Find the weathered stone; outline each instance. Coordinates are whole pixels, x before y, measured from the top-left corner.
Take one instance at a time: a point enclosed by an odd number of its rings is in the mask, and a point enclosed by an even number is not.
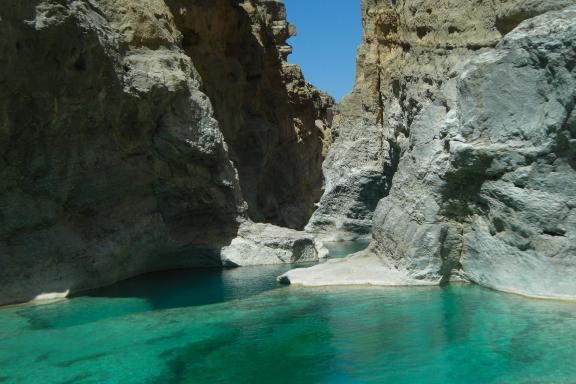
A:
[[[371,68],[360,67],[356,89],[368,86],[367,75],[378,73],[373,89],[380,101],[381,130],[363,130],[371,141],[386,140],[395,152],[387,152],[390,160],[382,177],[391,188],[374,213],[373,244],[370,250],[346,260],[294,272],[295,277],[288,280],[314,285],[322,271],[329,275],[319,280],[347,284],[352,280],[388,285],[413,280],[440,283],[463,278],[494,288],[539,297],[576,298],[576,237],[573,219],[575,166],[574,159],[575,50],[575,7],[563,8],[575,1],[532,2],[528,1],[489,2],[473,1],[454,8],[444,1],[406,1],[394,4],[382,1],[365,1],[366,31],[359,63],[374,62]],[[345,162],[347,141],[337,136],[328,159],[339,157]],[[382,277],[361,278],[361,270],[382,270]],[[505,18],[516,20],[511,32],[502,39],[502,33],[509,32],[501,24]],[[327,217],[346,216],[350,203]],[[352,167],[361,171],[365,163],[355,163],[356,155],[350,155]],[[348,264],[352,277],[335,271],[345,271]],[[364,127],[352,125],[350,129],[362,132]],[[335,198],[330,203],[334,207],[341,205]],[[331,172],[325,172],[329,184]],[[398,153],[397,163],[391,153]]]
[[[239,4],[227,1],[117,0],[6,0],[0,4],[0,267],[0,304],[29,300],[43,293],[74,291],[100,286],[150,270],[222,264],[219,248],[229,245],[247,216],[294,227],[304,226],[321,191],[320,165],[329,142],[328,111],[331,99],[305,83],[297,67],[285,63],[285,39],[294,31],[285,20],[282,1],[246,0]]]
[[[390,262],[373,250],[369,249],[342,259],[332,259],[309,268],[304,268],[294,269],[278,277],[278,281],[283,284],[301,285],[310,287],[317,286],[346,285],[369,285],[392,286],[431,285],[435,285],[436,281],[429,281],[411,278],[405,274],[393,268]]]
[[[282,1],[245,0],[232,7],[230,0],[195,1],[166,0],[175,16],[177,28],[183,33],[183,49],[191,57],[203,80],[203,89],[213,103],[216,116],[229,149],[231,159],[238,171],[241,188],[248,205],[248,215],[253,221],[270,223],[301,230],[309,219],[322,192],[321,166],[331,139],[329,126],[329,112],[334,100],[305,82],[299,67],[285,61],[289,47],[285,41],[296,32],[286,20],[286,11]]]
[[[358,51],[357,64],[357,76],[353,92],[345,97],[336,109],[332,126],[333,144],[323,165],[325,189],[317,208],[305,229],[327,240],[346,240],[368,235],[372,225],[372,214],[379,200],[386,194],[390,187],[389,181],[395,169],[397,152],[386,138],[387,134],[382,127],[382,100],[380,96],[381,76],[379,65],[378,44],[373,39],[378,28],[378,19],[372,12],[373,8],[370,2],[362,1],[362,9],[364,32],[363,42]]]
[[[230,245],[221,248],[222,265],[231,266],[263,265],[270,264],[295,263],[313,262],[328,256],[328,251],[322,244],[311,235],[290,229],[278,227],[268,224],[247,222],[240,226],[237,238],[233,239]]]
[[[576,128],[574,124],[576,99],[576,22],[576,6],[561,11],[549,13],[524,22],[503,39],[495,51],[479,56],[468,65],[459,82],[458,114],[460,143],[451,150],[451,167],[447,173],[448,189],[467,184],[477,189],[462,202],[469,206],[472,199],[479,210],[472,213],[463,224],[463,246],[460,264],[471,280],[488,287],[540,297],[576,298],[576,210]]]

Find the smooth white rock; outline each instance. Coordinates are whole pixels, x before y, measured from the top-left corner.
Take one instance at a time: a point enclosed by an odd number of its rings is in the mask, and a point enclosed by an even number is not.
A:
[[[308,268],[302,268],[294,269],[278,277],[279,282],[287,284],[307,286],[362,285],[391,286],[436,285],[438,285],[439,281],[421,280],[413,279],[406,274],[390,265],[390,263],[369,249],[368,249],[341,259],[331,259],[324,263]]]

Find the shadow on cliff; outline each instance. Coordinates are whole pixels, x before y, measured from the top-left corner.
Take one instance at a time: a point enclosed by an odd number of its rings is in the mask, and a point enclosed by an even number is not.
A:
[[[294,267],[289,265],[270,265],[264,266],[225,269],[219,268],[203,268],[183,270],[172,270],[149,273],[116,283],[110,286],[76,294],[75,297],[135,298],[145,299],[152,310],[208,305],[231,300],[249,297],[278,287],[275,277]]]
[[[182,47],[191,58],[202,79],[204,91],[209,97],[229,149],[230,157],[238,171],[243,196],[248,204],[248,215],[254,222],[265,222],[295,229],[302,229],[309,219],[322,192],[323,137],[316,126],[316,119],[328,119],[317,94],[307,95],[302,91],[308,86],[299,73],[291,73],[296,67],[284,68],[280,50],[288,48],[285,41],[289,36],[283,3],[265,2],[242,6],[239,1],[221,0],[195,0],[184,2],[180,0],[168,0],[167,3],[175,16],[176,24],[183,36]],[[295,81],[291,89],[287,81]]]

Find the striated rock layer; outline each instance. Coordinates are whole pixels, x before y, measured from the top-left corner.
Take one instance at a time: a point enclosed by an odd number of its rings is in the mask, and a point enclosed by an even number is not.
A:
[[[282,1],[128,0],[4,0],[0,6],[0,290],[0,304],[24,301],[44,293],[73,291],[100,286],[150,270],[223,264],[220,249],[230,244],[242,222],[253,220],[300,228],[306,223],[321,192],[321,164],[330,141],[328,114],[332,100],[305,82],[298,68],[284,62],[290,48],[284,42],[295,31],[286,21]],[[272,255],[260,263],[285,261]],[[305,259],[315,258],[314,250],[308,250]]]
[[[311,269],[291,272],[280,279],[307,285],[362,283],[398,285],[411,284],[437,284],[461,278],[492,288],[539,297],[576,298],[576,109],[576,6],[574,1],[469,1],[455,7],[447,1],[368,1],[364,1],[365,37],[359,56],[358,84],[335,118],[337,138],[325,165],[327,192],[309,227],[363,231],[370,216],[358,227],[355,213],[364,210],[377,194],[364,194],[379,176],[381,198],[373,216],[373,243],[371,249],[342,261],[332,262]],[[337,167],[349,159],[351,170],[338,174]],[[358,153],[378,152],[377,145],[381,145],[379,154],[363,159]],[[338,203],[353,197],[354,202]],[[364,120],[357,117],[372,115]]]

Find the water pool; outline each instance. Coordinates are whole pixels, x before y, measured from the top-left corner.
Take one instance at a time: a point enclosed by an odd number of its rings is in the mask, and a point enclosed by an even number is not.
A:
[[[368,247],[371,241],[370,239],[364,239],[360,240],[349,241],[333,242],[325,242],[324,244],[329,251],[330,258],[341,258],[360,251]]]
[[[273,279],[291,266],[274,266],[219,270],[160,273],[142,277],[53,304],[0,308],[0,383],[425,383],[576,383],[576,303],[535,300],[488,290],[473,285],[455,285],[443,288],[317,288],[279,287]]]

